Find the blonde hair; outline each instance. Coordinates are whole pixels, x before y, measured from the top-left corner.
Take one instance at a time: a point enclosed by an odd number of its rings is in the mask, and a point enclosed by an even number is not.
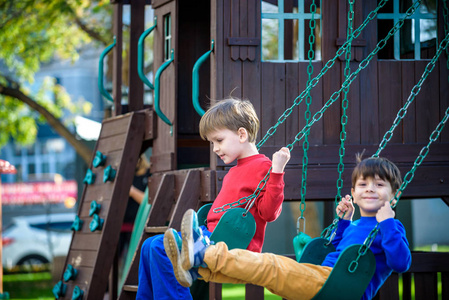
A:
[[[200,135],[203,140],[207,140],[207,135],[218,129],[228,129],[237,132],[239,128],[247,129],[249,142],[255,142],[259,128],[259,119],[251,102],[247,100],[242,100],[234,98],[229,98],[217,102],[208,109],[202,117],[200,121],[199,128]]]

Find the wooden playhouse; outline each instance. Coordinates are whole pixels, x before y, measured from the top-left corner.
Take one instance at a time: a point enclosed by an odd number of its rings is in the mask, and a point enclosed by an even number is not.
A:
[[[291,159],[286,169],[285,201],[299,201],[301,197],[301,179],[304,160],[303,142],[298,136],[307,124],[305,112],[309,108],[312,123],[309,136],[306,201],[326,201],[330,203],[325,213],[324,226],[332,221],[340,164],[351,170],[355,162],[355,154],[365,150],[365,156],[373,155],[399,116],[401,121],[380,154],[397,163],[404,175],[413,167],[449,107],[448,52],[441,49],[440,44],[448,33],[447,4],[445,0],[430,1],[421,9],[411,1],[358,1],[352,6],[347,1],[243,0],[204,0],[190,1],[168,0],[113,0],[116,44],[113,50],[113,88],[114,116],[104,121],[95,150],[106,157],[93,156],[78,213],[80,226],[74,233],[65,271],[61,276],[60,288],[66,291],[59,299],[69,299],[75,294],[83,294],[82,299],[102,299],[107,291],[109,299],[134,299],[138,284],[137,273],[141,243],[149,236],[165,232],[167,227],[179,228],[181,218],[186,209],[199,207],[214,200],[229,166],[225,166],[210,149],[209,143],[199,138],[198,127],[201,112],[213,101],[232,96],[249,99],[255,106],[261,121],[260,140],[269,134],[259,151],[270,157],[280,147],[294,143]],[[152,148],[148,201],[151,206],[138,242],[134,257],[122,285],[118,274],[116,252],[120,228],[137,159],[148,147]],[[416,170],[401,199],[439,198],[449,205],[449,130],[441,130],[425,158]],[[426,299],[436,299],[438,275],[442,284],[443,299],[449,296],[449,253],[414,253],[412,269],[403,276],[404,296],[410,293],[413,278],[415,295],[426,295]],[[131,8],[128,104],[122,104],[122,12],[125,5]],[[153,83],[147,83],[142,77],[142,41],[146,24],[154,24],[150,33],[154,40]],[[432,4],[436,5],[433,16],[435,38],[424,41],[408,39],[417,29],[413,24],[430,17]],[[379,299],[398,299],[398,275],[394,274],[378,294]],[[248,285],[246,299],[263,299],[263,289]],[[221,285],[210,284],[209,299],[221,299]],[[155,23],[144,19],[144,9],[148,4],[154,9]],[[144,92],[153,86],[153,106],[144,105]],[[351,171],[342,172],[343,189],[349,190]],[[416,10],[413,21],[397,22],[407,15],[409,7]],[[348,26],[358,35],[347,41]],[[68,276],[70,267],[76,268],[76,276]],[[344,143],[344,156],[340,155],[342,139]],[[417,88],[423,75],[426,80]],[[315,27],[309,27],[312,17]],[[350,44],[351,54],[345,53]],[[310,43],[311,32],[315,43]]]

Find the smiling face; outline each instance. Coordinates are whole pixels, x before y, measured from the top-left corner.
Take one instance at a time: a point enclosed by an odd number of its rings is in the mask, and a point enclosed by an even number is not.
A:
[[[228,129],[218,129],[213,131],[207,135],[207,140],[211,142],[213,146],[213,151],[222,159],[225,164],[228,164],[234,161],[234,160],[246,157],[245,152],[245,143],[247,140],[247,136],[246,132],[242,127],[236,132],[232,131]]]
[[[361,216],[368,217],[372,217],[376,216],[377,211],[384,205],[384,203],[388,202],[394,197],[394,193],[391,186],[390,182],[386,180],[381,179],[377,174],[373,177],[367,177],[359,176],[356,181],[354,186],[352,189],[352,194],[354,202],[359,206],[360,210]]]

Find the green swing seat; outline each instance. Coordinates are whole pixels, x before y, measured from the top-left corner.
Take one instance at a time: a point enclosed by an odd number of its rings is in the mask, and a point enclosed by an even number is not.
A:
[[[341,300],[360,300],[375,272],[376,264],[374,255],[370,249],[363,255],[360,256],[357,263],[354,262],[358,255],[361,245],[356,244],[348,247],[341,253],[334,267],[325,283],[319,292],[315,296],[312,300],[324,300],[328,299]]]
[[[334,245],[330,243],[327,239],[318,237],[311,240],[306,244],[302,250],[301,255],[300,253],[299,258],[297,254],[297,261],[300,263],[307,263],[319,265],[323,262],[326,256],[330,253],[335,251]]]
[[[357,257],[361,245],[355,244],[345,249],[340,255],[334,267],[325,283],[319,292],[315,296],[312,300],[328,300],[326,299],[345,300],[360,299],[365,291],[375,271],[376,265],[375,257],[369,248],[365,254],[360,256],[357,263],[353,262]],[[334,245],[329,243],[327,239],[319,237],[313,239],[305,245],[297,261],[300,263],[308,263],[317,265],[321,265],[325,258],[328,254],[335,251]],[[349,281],[352,284],[348,285]]]
[[[211,235],[210,240],[216,243],[219,242],[225,242],[230,250],[236,248],[243,249],[247,248],[255,233],[256,229],[256,225],[254,217],[243,208],[234,208],[227,211],[221,218]],[[197,214],[200,225],[206,225],[207,215],[212,205],[212,204],[203,205],[198,211]]]

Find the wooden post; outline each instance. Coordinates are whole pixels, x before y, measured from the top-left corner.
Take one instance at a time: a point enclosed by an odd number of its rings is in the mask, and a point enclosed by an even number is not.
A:
[[[0,175],[2,174],[6,174],[8,173],[13,174],[17,173],[15,167],[8,162],[3,160],[0,160]],[[0,265],[0,299],[9,299],[9,294],[3,292],[3,266],[1,262]],[[0,179],[0,241],[2,237],[1,235],[2,231],[2,211],[1,204],[2,206],[1,191],[1,176]],[[2,242],[0,245],[0,263],[2,260]]]

